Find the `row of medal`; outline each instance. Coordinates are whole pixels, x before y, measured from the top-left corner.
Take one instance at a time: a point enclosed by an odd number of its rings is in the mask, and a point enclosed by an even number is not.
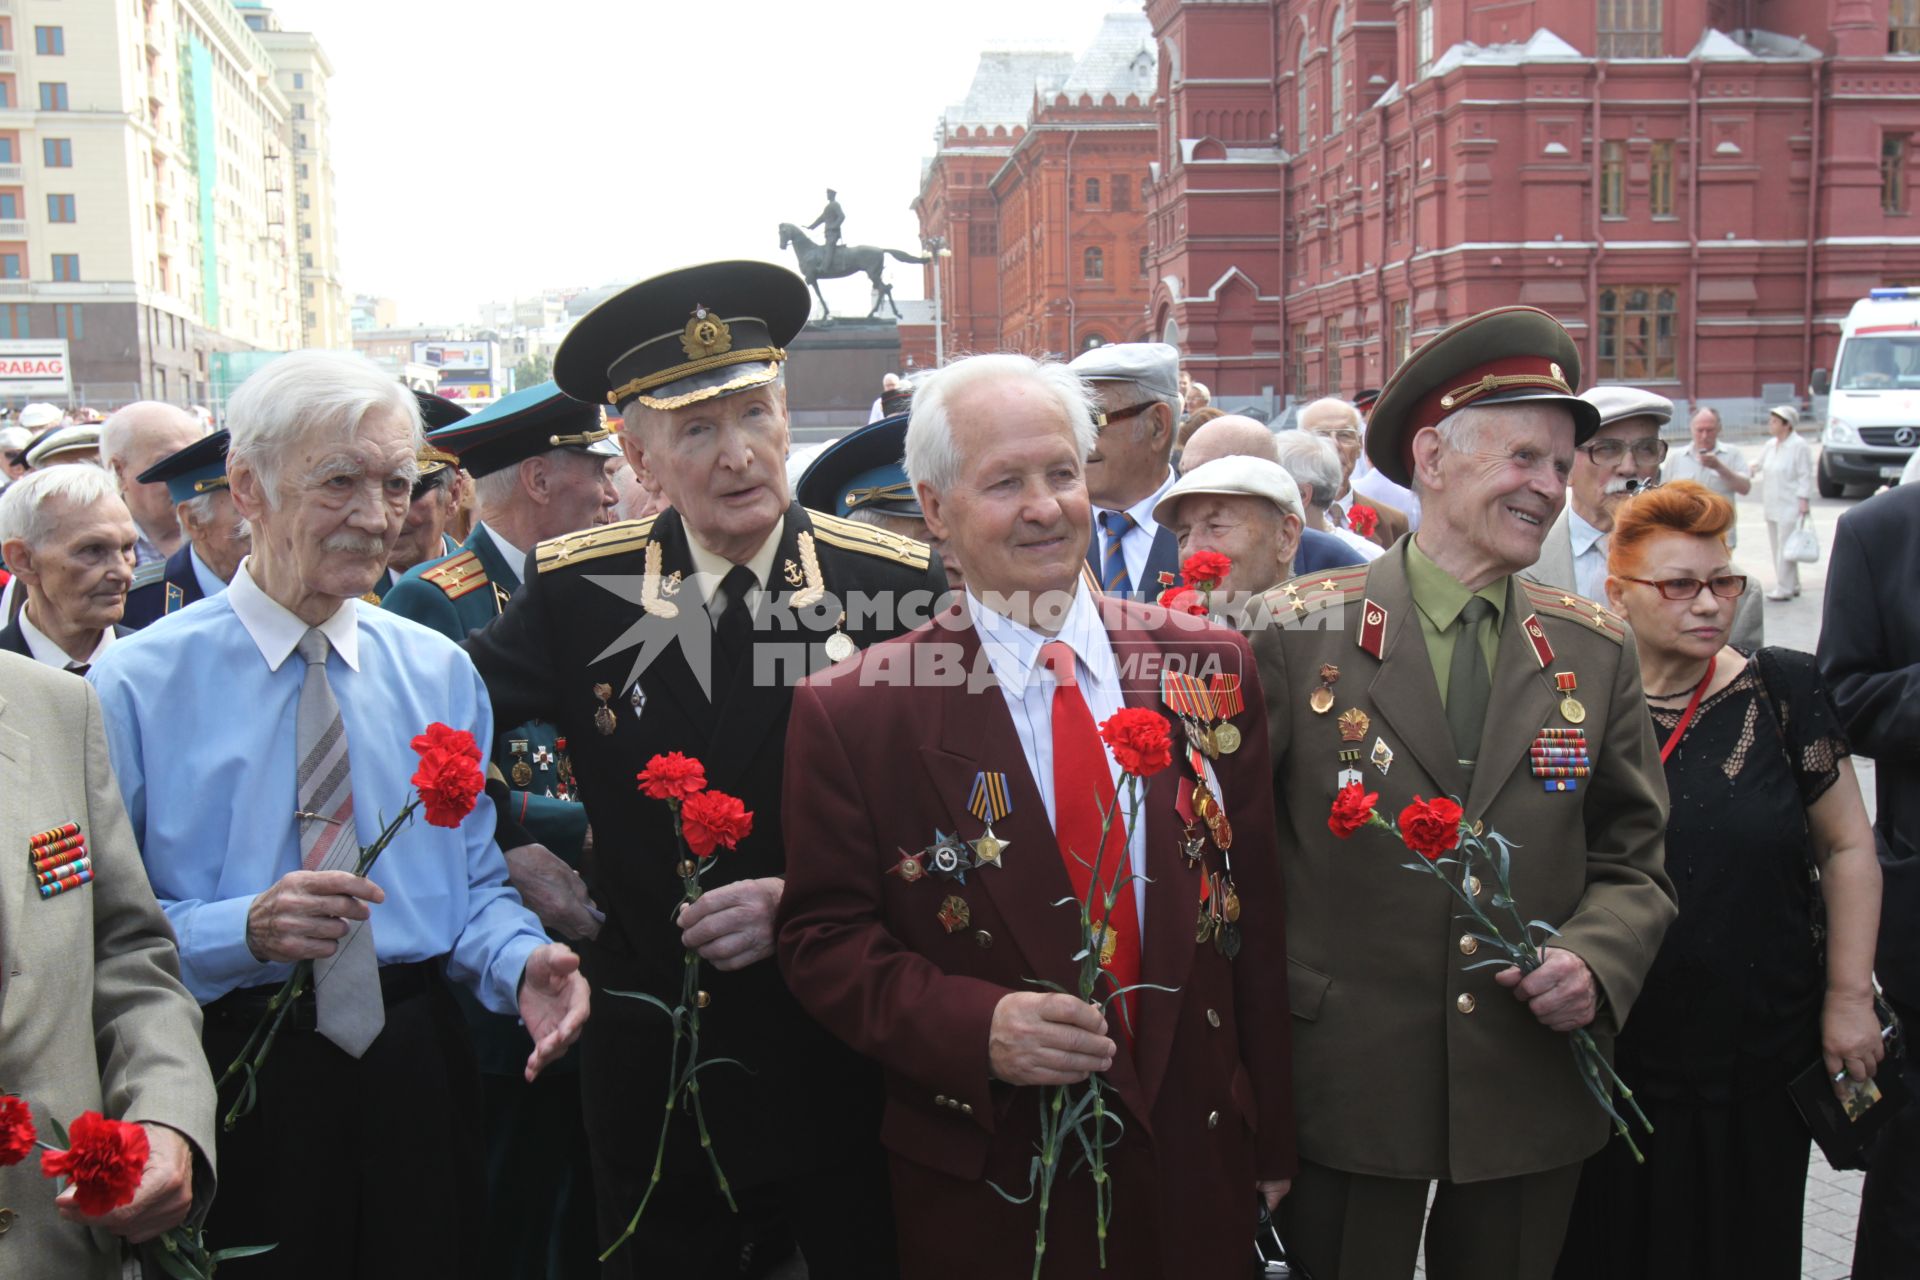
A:
[[[1176,808],[1183,824],[1182,853],[1188,865],[1201,871],[1195,934],[1197,944],[1212,943],[1218,953],[1231,960],[1241,951],[1241,904],[1231,873],[1232,824],[1208,785],[1204,761],[1237,751],[1243,741],[1239,729],[1229,721],[1245,707],[1238,677],[1219,673],[1205,681],[1187,672],[1164,672],[1161,697],[1180,722],[1188,747],[1187,756],[1193,778],[1181,779]],[[1213,871],[1204,867],[1204,851],[1209,838],[1220,852],[1223,870]]]
[[[93,880],[92,864],[84,835],[77,824],[67,823],[59,827],[34,834],[29,841],[29,856],[39,896],[45,900]]]
[[[536,793],[549,798],[572,800],[577,798],[573,770],[567,752],[567,739],[559,736],[551,749],[545,746],[531,747],[530,739],[509,739],[508,748],[515,760],[508,773],[514,789],[525,791],[534,790],[536,774],[554,774],[553,779]]]

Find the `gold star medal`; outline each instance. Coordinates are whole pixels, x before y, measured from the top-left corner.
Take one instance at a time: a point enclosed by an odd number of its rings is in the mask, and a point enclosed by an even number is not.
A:
[[[1564,720],[1571,724],[1582,724],[1586,718],[1586,711],[1583,705],[1574,695],[1577,688],[1577,676],[1571,671],[1555,672],[1555,683],[1561,693],[1560,712]]]
[[[977,774],[971,789],[968,805],[969,812],[984,824],[983,834],[971,843],[975,865],[981,867],[1003,867],[1002,856],[1010,844],[996,836],[992,826],[993,822],[1007,817],[1010,812],[1009,788],[1006,773],[982,771]]]

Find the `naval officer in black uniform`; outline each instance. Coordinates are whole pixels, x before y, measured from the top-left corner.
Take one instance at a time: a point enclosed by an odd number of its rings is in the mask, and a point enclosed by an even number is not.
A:
[[[554,378],[568,395],[621,408],[624,452],[639,477],[671,505],[658,516],[549,540],[534,550],[525,586],[467,646],[489,688],[497,723],[549,720],[570,741],[578,788],[597,836],[586,870],[606,923],[582,954],[591,985],[678,1001],[685,945],[700,949],[709,1003],[702,1016],[701,1058],[735,1058],[700,1075],[713,1148],[741,1206],[729,1214],[688,1120],[671,1126],[665,1174],[633,1238],[613,1258],[606,1276],[712,1277],[763,1274],[791,1237],[816,1277],[891,1276],[895,1265],[875,1071],[806,1017],[772,962],[774,915],[786,862],[780,808],[785,730],[795,678],[925,620],[946,579],[924,543],[804,508],[788,496],[785,347],[807,321],[809,294],[798,276],[767,263],[729,262],[686,268],[636,285],[600,305],[572,329],[555,358]],[[639,1001],[604,999],[582,1048],[583,1093],[603,1242],[617,1237],[646,1190],[661,1126],[672,1028],[663,1012]],[[673,750],[701,760],[712,788],[739,797],[754,815],[752,832],[707,874],[703,899],[674,920],[682,889],[669,807],[639,794],[635,777],[653,755]]]

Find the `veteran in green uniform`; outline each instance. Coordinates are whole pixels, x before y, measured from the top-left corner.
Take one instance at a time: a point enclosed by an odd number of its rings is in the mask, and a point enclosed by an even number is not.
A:
[[[475,476],[481,516],[460,550],[411,568],[386,595],[382,606],[460,641],[493,620],[521,586],[527,549],[546,539],[606,522],[615,497],[607,466],[616,451],[596,409],[572,400],[549,382],[508,396],[429,434],[427,447]],[[511,1280],[594,1275],[591,1173],[580,1112],[576,1056],[529,1086],[520,1075],[528,1036],[517,1023],[464,1002],[482,1073],[486,1114],[489,1201],[483,1231],[487,1276]],[[490,771],[511,880],[548,929],[579,944],[596,932],[600,918],[579,872],[588,836],[586,811],[575,795],[567,742],[549,722],[533,721],[497,732]]]
[[[1598,426],[1592,406],[1576,398],[1578,351],[1556,320],[1532,308],[1508,307],[1480,314],[1436,336],[1399,369],[1378,400],[1366,446],[1376,468],[1422,496],[1423,525],[1373,564],[1291,580],[1266,595],[1273,624],[1252,637],[1267,705],[1287,891],[1289,971],[1301,1171],[1281,1214],[1289,1247],[1316,1280],[1408,1280],[1425,1229],[1426,1269],[1432,1280],[1542,1280],[1551,1275],[1583,1160],[1609,1138],[1608,1122],[1577,1076],[1565,1033],[1585,1026],[1606,1046],[1627,1016],[1676,906],[1662,863],[1667,793],[1629,632],[1600,605],[1520,578],[1562,506],[1575,446]],[[1514,842],[1511,877],[1518,910],[1554,926],[1545,964],[1523,981],[1515,968],[1470,969],[1479,946],[1443,886],[1401,867],[1408,851],[1378,829],[1336,840],[1327,823],[1336,791],[1350,780],[1379,795],[1377,810],[1394,816],[1416,796],[1457,798],[1466,816]],[[1561,770],[1543,746],[1580,746],[1586,767]]]
[[[795,274],[762,262],[723,262],[674,271],[617,293],[576,324],[555,357],[555,379],[570,395],[623,410],[622,449],[643,483],[670,503],[659,515],[540,544],[535,575],[496,621],[467,641],[500,722],[547,719],[565,735],[596,838],[586,869],[607,922],[583,951],[601,1035],[582,1047],[583,1090],[603,1243],[614,1242],[647,1192],[661,1130],[673,1025],[658,1007],[606,993],[637,992],[677,1004],[687,947],[702,954],[701,1057],[733,1060],[702,1070],[699,1080],[712,1147],[740,1209],[730,1213],[688,1117],[670,1126],[663,1176],[634,1235],[613,1255],[606,1276],[730,1277],[762,1274],[797,1242],[812,1275],[847,1280],[895,1275],[892,1222],[878,1125],[883,1091],[876,1070],[806,1016],[773,962],[773,919],[787,867],[780,808],[793,681],[925,620],[946,581],[924,543],[792,502],[787,481],[786,347],[807,321],[810,294]],[[751,833],[711,864],[700,900],[684,910],[672,811],[637,791],[636,776],[656,754],[679,751],[703,762],[709,787],[739,798],[753,815]]]

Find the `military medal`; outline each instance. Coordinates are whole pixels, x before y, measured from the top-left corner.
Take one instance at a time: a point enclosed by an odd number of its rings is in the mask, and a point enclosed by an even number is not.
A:
[[[528,739],[514,739],[509,741],[509,751],[516,757],[510,773],[512,783],[516,788],[524,790],[531,784],[534,772],[524,757],[529,747]]]
[[[825,642],[824,646],[826,655],[831,663],[839,663],[853,656],[858,649],[853,640],[844,630],[846,615],[844,611],[840,614],[835,629]]]
[[[1370,718],[1364,711],[1357,708],[1349,708],[1336,719],[1342,742],[1362,742],[1370,726]]]
[[[1549,727],[1540,730],[1529,749],[1529,761],[1533,776],[1542,781],[1543,789],[1549,793],[1577,791],[1578,779],[1589,777],[1591,773],[1589,745],[1583,729]]]
[[[562,787],[570,793],[574,781],[570,759],[567,753],[567,738],[557,737],[555,743],[557,759],[557,773]]]
[[[1335,695],[1332,687],[1339,677],[1339,668],[1332,664],[1325,664],[1320,669],[1321,684],[1309,696],[1309,708],[1316,714],[1327,714],[1335,705]]]
[[[1580,725],[1586,718],[1586,711],[1583,705],[1574,695],[1577,685],[1577,678],[1574,672],[1568,671],[1555,672],[1554,678],[1557,688],[1561,692],[1560,713],[1569,724]]]
[[[1393,761],[1394,753],[1387,745],[1382,738],[1377,737],[1372,750],[1370,760],[1383,776],[1387,775]]]
[[[936,830],[936,842],[921,854],[921,859],[926,868],[942,878],[953,880],[964,886],[966,878],[965,873],[974,866],[969,847],[955,836]]]
[[[1339,751],[1339,758],[1343,766],[1337,776],[1337,789],[1343,789],[1349,785],[1361,785],[1362,775],[1358,767],[1363,753],[1359,748],[1346,748]]]
[[[936,918],[950,935],[968,927],[971,920],[970,907],[964,899],[956,895],[949,895],[943,899]]]
[[[1209,695],[1212,713],[1219,719],[1212,732],[1214,743],[1220,754],[1234,754],[1242,744],[1242,735],[1239,729],[1231,723],[1231,718],[1239,714],[1244,705],[1238,676],[1221,673],[1211,677],[1209,684]]]
[[[93,870],[85,837],[76,823],[66,823],[61,826],[34,834],[29,838],[29,858],[38,894],[44,901],[93,880]]]
[[[1002,855],[1009,845],[995,834],[992,823],[1008,816],[1010,808],[1006,773],[981,771],[976,774],[968,804],[969,812],[984,824],[983,835],[971,842],[974,864],[980,867],[1000,867]]]
[[[900,861],[893,866],[886,869],[887,874],[899,876],[905,883],[913,883],[924,877],[927,872],[920,853],[910,853],[899,849]]]
[[[593,687],[593,692],[600,705],[593,713],[593,720],[596,728],[601,735],[608,736],[613,734],[616,726],[615,715],[611,708],[607,705],[614,692],[613,685],[605,683],[596,683]]]

